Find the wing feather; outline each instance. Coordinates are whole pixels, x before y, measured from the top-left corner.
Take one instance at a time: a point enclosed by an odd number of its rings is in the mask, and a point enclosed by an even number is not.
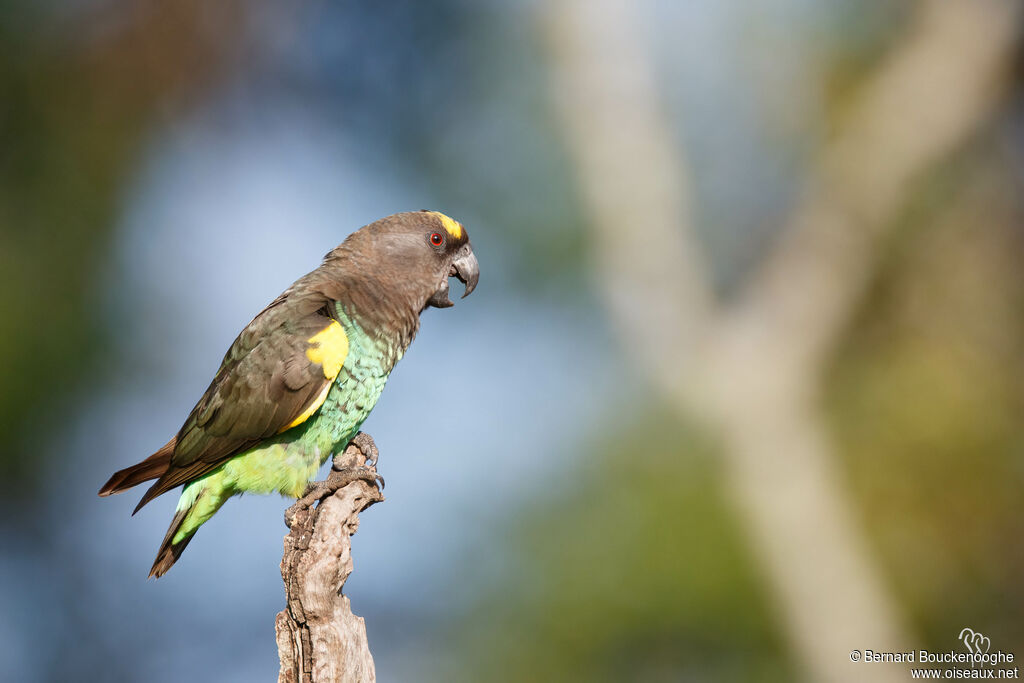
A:
[[[285,294],[257,316],[239,335],[227,353],[216,376],[181,428],[168,470],[153,485],[139,503],[139,508],[158,495],[210,472],[228,459],[265,439],[302,424],[319,409],[347,357],[348,342],[341,324],[330,314],[333,304],[323,296],[290,297]]]

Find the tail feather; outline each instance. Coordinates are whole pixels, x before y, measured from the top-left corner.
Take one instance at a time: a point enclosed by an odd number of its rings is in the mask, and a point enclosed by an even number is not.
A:
[[[143,482],[158,478],[164,474],[169,467],[176,443],[176,436],[160,449],[140,463],[116,472],[99,491],[99,496],[107,496],[122,492]]]
[[[178,532],[191,509],[192,508],[177,511],[163,540],[149,574],[149,578],[160,578],[173,566],[194,535],[190,534],[176,544],[172,542],[174,537]]]
[[[179,507],[161,544],[150,572],[150,577],[160,578],[173,566],[198,529],[215,514],[223,504],[235,491],[230,487],[226,487],[219,477],[214,475],[201,481],[193,482],[186,486],[179,502]]]

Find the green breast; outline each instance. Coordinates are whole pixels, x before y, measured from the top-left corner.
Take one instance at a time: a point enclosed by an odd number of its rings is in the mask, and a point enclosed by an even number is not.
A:
[[[357,432],[379,399],[391,370],[402,354],[402,350],[395,350],[384,340],[371,337],[343,311],[339,311],[339,319],[348,337],[349,351],[344,363],[324,403],[314,419],[315,424],[307,433],[315,442],[320,451],[322,463],[330,454],[340,452]]]
[[[357,432],[378,400],[391,370],[405,351],[383,338],[370,335],[340,310],[339,319],[348,337],[349,350],[342,367],[320,409],[303,424],[267,440],[230,460],[205,478],[206,484],[230,495],[243,491],[266,493],[277,491],[298,498],[318,470],[329,457],[340,452]]]

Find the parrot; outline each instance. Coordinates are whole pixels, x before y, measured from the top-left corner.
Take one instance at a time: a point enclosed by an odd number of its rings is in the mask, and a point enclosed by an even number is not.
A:
[[[132,514],[159,495],[183,485],[176,511],[148,576],[159,579],[172,567],[195,534],[230,497],[244,493],[277,493],[301,499],[323,463],[361,435],[360,428],[379,398],[390,374],[418,332],[421,313],[430,307],[450,308],[449,277],[456,277],[464,286],[463,299],[477,287],[480,268],[463,224],[437,211],[425,210],[392,214],[356,230],[325,256],[320,266],[298,279],[248,323],[231,345],[210,384],[173,438],[145,460],[114,473],[98,493],[105,497],[155,479]]]

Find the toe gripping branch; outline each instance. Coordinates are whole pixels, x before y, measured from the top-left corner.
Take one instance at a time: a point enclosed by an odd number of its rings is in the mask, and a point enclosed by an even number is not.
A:
[[[285,522],[290,530],[298,523],[304,526],[315,523],[319,503],[354,482],[363,481],[371,486],[371,498],[365,507],[383,501],[384,478],[377,473],[376,467],[379,457],[379,451],[370,435],[360,431],[351,441],[345,451],[335,456],[333,460],[332,468],[326,480],[311,482],[306,489],[305,494],[285,511]]]

